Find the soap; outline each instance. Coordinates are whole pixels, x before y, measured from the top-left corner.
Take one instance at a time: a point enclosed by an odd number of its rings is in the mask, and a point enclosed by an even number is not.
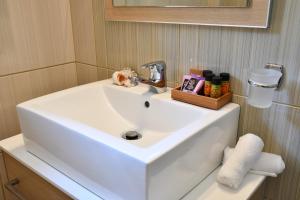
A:
[[[183,80],[182,86],[181,87],[181,91],[183,91],[183,90],[187,85],[190,79],[191,79],[191,75],[184,75]]]
[[[196,75],[192,74],[190,79],[186,85],[184,86],[183,91],[185,92],[194,93],[192,94],[197,94],[203,86],[204,84],[205,79],[203,77]]]

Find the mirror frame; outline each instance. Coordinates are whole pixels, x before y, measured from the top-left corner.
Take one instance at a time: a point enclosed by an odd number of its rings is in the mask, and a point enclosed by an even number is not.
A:
[[[113,0],[105,0],[105,20],[110,21],[121,21],[142,22],[159,23],[182,24],[202,25],[213,26],[247,27],[250,28],[268,28],[270,23],[271,9],[272,0],[251,0],[250,6],[246,8],[218,8],[196,7],[183,7],[179,8],[169,7],[113,7]]]

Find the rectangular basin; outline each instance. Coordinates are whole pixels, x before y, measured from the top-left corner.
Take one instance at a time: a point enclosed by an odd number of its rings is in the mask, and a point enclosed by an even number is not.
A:
[[[132,88],[126,88],[113,85],[111,80],[105,80],[65,90],[31,100],[18,105],[17,110],[27,150],[102,198],[109,200],[176,200],[182,197],[202,180],[220,164],[224,148],[235,143],[237,131],[239,112],[239,105],[231,103],[217,111],[202,108],[175,101],[170,98],[170,91],[162,94],[150,94],[147,85],[142,84]],[[137,131],[142,137],[136,140],[126,140],[121,136],[128,131]]]

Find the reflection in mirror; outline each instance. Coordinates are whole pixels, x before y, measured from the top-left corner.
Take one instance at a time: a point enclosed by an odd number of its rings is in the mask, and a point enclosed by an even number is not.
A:
[[[248,7],[249,5],[249,1],[251,0],[113,0],[113,5],[116,6],[134,6],[153,7]]]

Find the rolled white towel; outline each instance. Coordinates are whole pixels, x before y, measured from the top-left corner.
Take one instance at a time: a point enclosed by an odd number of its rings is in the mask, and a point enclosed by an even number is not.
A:
[[[221,168],[217,177],[217,181],[220,183],[236,189],[241,183],[244,177],[253,166],[260,156],[263,148],[264,144],[261,138],[253,134],[248,133],[240,138],[231,157],[227,161]]]
[[[277,177],[278,174],[282,173],[285,168],[285,164],[281,156],[274,154],[270,153],[262,152],[260,157],[259,158],[253,166],[249,172],[251,173],[268,176]],[[223,164],[231,157],[235,150],[234,148],[226,147],[226,149],[224,151]]]

